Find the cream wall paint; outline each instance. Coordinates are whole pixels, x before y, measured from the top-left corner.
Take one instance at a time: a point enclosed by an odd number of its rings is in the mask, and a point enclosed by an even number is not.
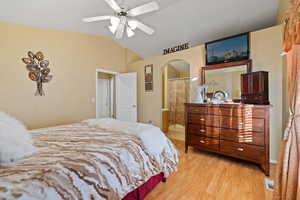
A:
[[[282,86],[283,78],[283,59],[281,55],[282,49],[282,32],[283,30],[281,25],[262,30],[251,33],[251,55],[253,62],[253,71],[269,71],[269,96],[272,106],[270,109],[270,139],[271,159],[276,160],[278,154],[280,141],[283,133],[284,126],[282,125],[283,109],[283,84]]]
[[[96,69],[103,69],[120,72],[126,72],[126,63],[135,61],[141,59],[133,53],[122,47],[114,41],[108,38],[84,34],[59,31],[28,27],[20,25],[10,24],[0,22],[0,29],[1,33],[0,42],[0,53],[1,57],[0,62],[0,110],[8,112],[25,123],[30,128],[37,128],[69,123],[95,117],[95,102],[91,101],[95,98],[96,92],[95,85],[95,78]],[[44,84],[44,89],[46,93],[46,97],[35,97],[36,83],[29,80],[27,71],[20,58],[27,56],[26,55],[29,50],[35,52],[42,51],[50,62],[50,68],[54,77],[50,83]]]
[[[162,75],[166,64],[173,60],[184,60],[190,64],[190,73],[191,77],[198,77],[199,73],[199,66],[204,66],[205,61],[204,54],[204,46],[202,45],[184,51],[178,52],[171,54],[152,58],[139,61],[128,65],[128,71],[138,73],[138,117],[139,121],[143,122],[147,122],[150,120],[156,124],[157,126],[161,126],[161,119],[162,97],[162,85],[163,80]],[[154,91],[151,93],[144,93],[144,66],[149,64],[153,64],[154,70]]]
[[[151,58],[133,63],[128,66],[128,71],[134,71],[138,73],[138,117],[139,121],[144,122],[153,121],[157,126],[161,126],[162,90],[162,74],[164,65],[173,59],[181,59],[187,61],[190,65],[191,73],[191,77],[199,76],[200,67],[205,65],[205,56],[204,45],[200,45],[187,50],[163,56]],[[271,159],[276,161],[279,147],[279,142],[282,132],[282,88],[281,84],[283,79],[282,74],[282,57],[280,57],[282,40],[282,26],[276,26],[251,33],[251,50],[253,62],[253,70],[265,70],[270,72],[270,101],[274,106],[271,110],[271,119],[270,123],[271,129]],[[144,65],[154,64],[154,92],[145,94],[144,91]],[[195,86],[196,85],[191,85],[193,91]]]

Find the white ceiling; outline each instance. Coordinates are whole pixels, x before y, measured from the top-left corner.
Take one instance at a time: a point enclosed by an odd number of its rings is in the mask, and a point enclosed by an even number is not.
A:
[[[278,5],[278,0],[178,0],[157,0],[161,8],[158,12],[151,13],[138,17],[141,21],[157,30],[154,36],[145,35],[142,31],[137,31],[135,36],[129,39],[125,37],[118,41],[121,45],[134,51],[143,57],[149,57],[162,55],[163,49],[174,46],[181,43],[190,42],[191,46],[195,46],[212,40],[240,33],[266,28],[275,24]],[[0,13],[0,21],[62,30],[102,35],[112,37],[111,33],[107,29],[109,22],[99,22],[87,24],[80,21],[84,17],[112,14],[111,8],[102,0],[1,0]],[[152,0],[124,0],[124,2],[132,8]],[[122,2],[123,0],[116,1]]]

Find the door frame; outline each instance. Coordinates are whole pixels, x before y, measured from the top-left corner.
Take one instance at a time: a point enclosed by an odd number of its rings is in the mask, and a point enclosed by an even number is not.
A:
[[[98,95],[99,97],[98,90],[98,73],[104,73],[108,74],[115,75],[115,76],[119,74],[119,72],[112,71],[103,69],[96,69],[95,81],[96,87],[96,118],[100,117],[98,115]]]

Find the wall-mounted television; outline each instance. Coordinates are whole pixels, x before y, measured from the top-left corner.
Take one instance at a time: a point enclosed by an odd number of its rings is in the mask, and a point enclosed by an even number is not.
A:
[[[206,65],[210,65],[223,63],[230,62],[245,60],[249,59],[250,55],[249,44],[249,33],[245,33],[237,35],[221,39],[206,43],[205,45],[206,51]]]

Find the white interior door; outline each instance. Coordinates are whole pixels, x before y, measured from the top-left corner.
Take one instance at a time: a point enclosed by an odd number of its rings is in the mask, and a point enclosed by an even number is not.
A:
[[[131,73],[122,73],[117,75],[116,78],[116,118],[119,120],[125,121],[136,122],[137,120],[137,75],[136,71]]]

